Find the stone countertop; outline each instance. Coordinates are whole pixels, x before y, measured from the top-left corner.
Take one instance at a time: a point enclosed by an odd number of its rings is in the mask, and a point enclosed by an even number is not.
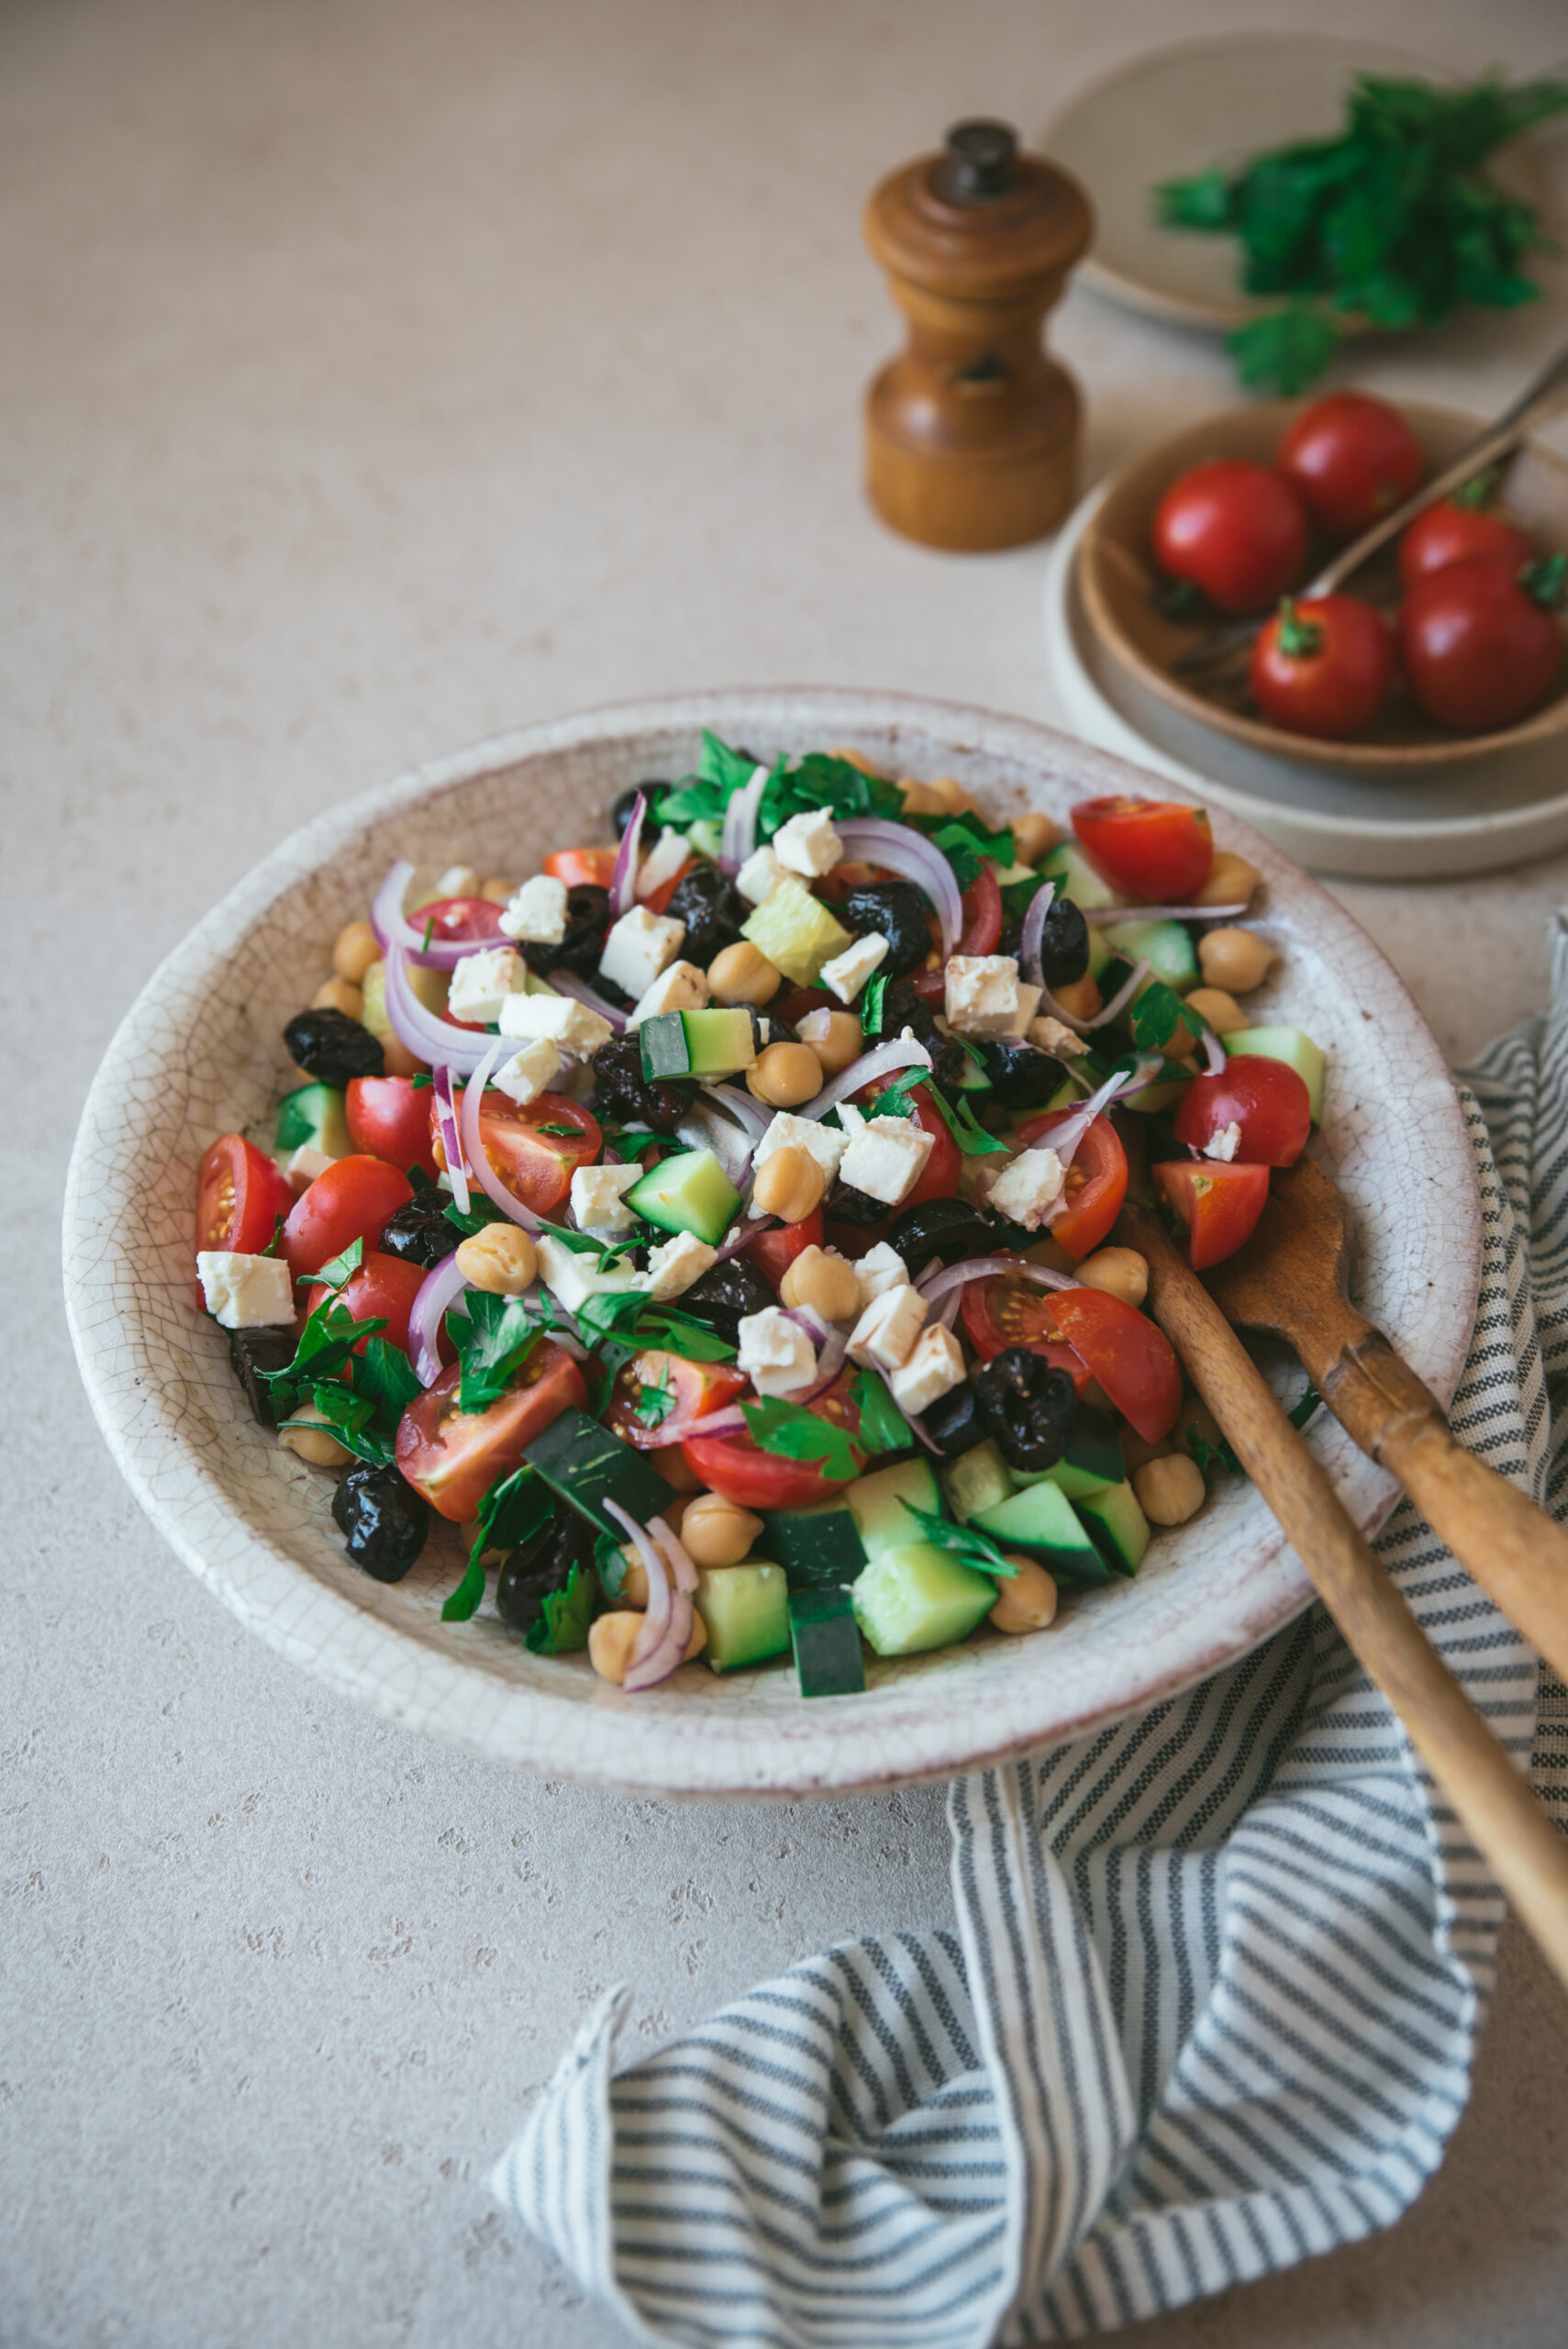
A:
[[[488,2204],[480,2177],[591,2000],[629,1978],[645,2045],[834,1938],[929,1923],[947,1910],[946,1832],[936,1790],[777,1809],[630,1803],[505,1775],[350,1710],[243,1633],[163,1550],[110,1470],[76,1382],[58,1301],[58,1193],[80,1098],[125,1006],[161,954],[256,857],[305,818],[391,772],[517,722],[655,690],[801,679],[905,687],[1051,718],[1039,629],[1041,548],[974,562],[913,550],[878,529],[855,492],[858,394],[897,329],[855,226],[870,182],[965,111],[1006,110],[1029,128],[1068,88],[1177,33],[1291,24],[1300,12],[1255,1],[988,4],[581,0],[569,11],[478,0],[339,0],[287,10],[228,0],[33,0],[0,22],[0,413],[6,552],[0,577],[6,1033],[9,1508],[0,1575],[0,2342],[6,2349],[417,2344],[601,2349],[607,2328]],[[1561,1999],[1518,1934],[1508,1935],[1497,2009],[1448,2166],[1402,2227],[1357,2249],[1128,2335],[1143,2345],[1543,2349],[1562,2340],[1568,2075]],[[1568,889],[1563,857],[1531,871],[1424,886],[1335,885],[1402,970],[1448,1051],[1462,1058],[1541,998],[1543,918]],[[1220,353],[1076,295],[1054,327],[1089,401],[1085,477],[1231,393]],[[1407,46],[1459,69],[1540,70],[1561,57],[1562,15],[1551,0],[1320,1],[1314,23]],[[1495,407],[1560,332],[1561,305],[1364,355],[1365,381]]]

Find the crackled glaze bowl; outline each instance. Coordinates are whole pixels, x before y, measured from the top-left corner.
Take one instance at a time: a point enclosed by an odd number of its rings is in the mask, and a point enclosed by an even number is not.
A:
[[[1157,1538],[1137,1579],[1073,1599],[1050,1633],[1009,1640],[988,1631],[946,1653],[869,1665],[863,1696],[803,1702],[787,1667],[716,1677],[699,1661],[658,1690],[632,1697],[595,1678],[584,1658],[535,1658],[488,1611],[461,1626],[439,1619],[462,1562],[445,1533],[404,1582],[384,1586],[349,1564],[328,1516],[333,1479],[297,1462],[254,1422],[228,1367],[226,1339],[195,1308],[191,1259],[194,1175],[204,1147],[220,1130],[247,1130],[265,1143],[289,1067],[279,1030],[321,981],[340,924],[362,913],[395,855],[430,874],[457,861],[525,878],[551,847],[609,836],[604,810],[628,781],[688,770],[705,725],[763,757],[847,744],[894,774],[959,777],[997,818],[1033,807],[1062,819],[1074,798],[1116,788],[1179,796],[1169,784],[1034,724],[908,696],[773,688],[649,702],[540,725],[412,772],[297,832],[213,910],[155,973],[115,1037],[86,1103],[71,1167],[64,1221],[66,1300],[81,1371],[105,1438],[137,1498],[182,1560],[240,1620],[297,1664],[392,1719],[504,1762],[604,1787],[684,1795],[807,1796],[946,1775],[1073,1736],[1178,1691],[1247,1651],[1308,1602],[1305,1574],[1251,1486],[1225,1478],[1196,1521]],[[1452,1085],[1435,1042],[1390,965],[1336,902],[1256,832],[1220,814],[1216,832],[1266,874],[1261,924],[1283,950],[1278,980],[1253,1006],[1311,1030],[1329,1055],[1325,1154],[1356,1209],[1362,1242],[1358,1300],[1446,1403],[1462,1368],[1476,1294],[1481,1231],[1472,1161]],[[1330,1422],[1311,1439],[1357,1520],[1369,1529],[1389,1508],[1393,1488]]]

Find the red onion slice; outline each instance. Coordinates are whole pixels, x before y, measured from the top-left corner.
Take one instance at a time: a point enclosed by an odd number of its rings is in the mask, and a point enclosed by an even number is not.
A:
[[[432,1086],[437,1110],[438,1126],[452,1188],[452,1196],[459,1209],[466,1213],[470,1207],[470,1195],[450,1066],[439,1065],[432,1069]]]
[[[816,1376],[811,1386],[802,1394],[793,1396],[788,1399],[807,1406],[828,1390],[838,1377],[847,1355],[848,1332],[829,1328],[819,1352]]]
[[[1048,882],[1039,890],[1027,909],[1021,933],[1018,960],[1020,972],[1027,983],[1043,988],[1042,948],[1044,922],[1055,896],[1055,884]]]
[[[694,1437],[717,1437],[743,1436],[749,1432],[742,1414],[739,1407],[722,1408],[707,1414],[667,1422],[657,1431],[660,1448],[667,1444],[683,1442]]]
[[[1181,906],[1144,905],[1082,908],[1086,922],[1092,926],[1172,919],[1223,922],[1245,914],[1250,904],[1249,900],[1232,904],[1207,906],[1190,905]]]
[[[644,1566],[649,1582],[649,1605],[637,1634],[623,1687],[634,1693],[667,1679],[681,1664],[692,1632],[692,1606],[689,1591],[678,1587],[673,1591],[662,1549],[651,1533],[614,1500],[606,1499],[604,1509],[626,1530]],[[691,1569],[690,1559],[683,1549],[674,1567],[678,1582],[683,1568]],[[665,1537],[674,1543],[665,1526]]]
[[[617,918],[629,911],[635,901],[638,859],[647,805],[646,795],[639,790],[635,800],[631,815],[619,842],[609,891],[611,916]]]
[[[817,1120],[869,1082],[882,1074],[914,1067],[932,1068],[931,1057],[926,1048],[912,1038],[884,1042],[856,1060],[795,1114]]]
[[[1216,1031],[1207,1027],[1197,1041],[1205,1057],[1207,1074],[1213,1075],[1222,1074],[1228,1066],[1228,1055]]]
[[[415,996],[406,974],[405,951],[397,945],[390,945],[385,953],[385,999],[388,1020],[399,1041],[418,1060],[432,1066],[440,1065],[466,1078],[480,1063],[493,1040],[484,1034],[470,1032],[428,1011]]]
[[[943,1269],[918,1284],[918,1291],[929,1304],[976,1279],[997,1276],[1019,1276],[1045,1287],[1064,1290],[1083,1286],[1074,1278],[1015,1254],[1003,1254],[962,1262]]]
[[[656,1517],[648,1522],[648,1531],[658,1545],[672,1573],[675,1592],[690,1595],[697,1589],[698,1570],[680,1539],[662,1517]]]
[[[413,961],[424,966],[450,970],[462,959],[478,950],[484,941],[474,940],[433,941],[426,947],[424,928],[409,921],[404,911],[404,901],[416,867],[401,859],[393,865],[373,901],[370,922],[384,952],[398,947]]]
[[[760,1233],[767,1230],[781,1220],[778,1217],[770,1215],[741,1223],[733,1228],[717,1252],[715,1264],[723,1263],[740,1252]]]
[[[469,1285],[458,1267],[455,1252],[440,1261],[428,1275],[415,1298],[409,1316],[410,1352],[414,1369],[424,1388],[433,1386],[445,1367],[439,1356],[439,1337],[447,1309]]]
[[[617,1035],[624,1034],[628,1018],[574,974],[562,968],[558,968],[549,973],[548,985],[556,993],[572,997],[606,1019]]]
[[[762,796],[771,771],[758,763],[747,784],[732,793],[726,807],[721,836],[719,863],[732,875],[749,860],[755,849],[757,821]]]
[[[461,1116],[462,1141],[469,1166],[490,1199],[510,1219],[532,1233],[543,1229],[541,1219],[517,1199],[496,1174],[483,1146],[478,1119],[484,1090],[499,1058],[510,1050],[510,1039],[489,1039],[489,1048],[465,1085]]]
[[[943,853],[911,828],[888,818],[861,818],[836,824],[835,830],[847,850],[860,854],[920,886],[930,900],[938,915],[944,957],[952,955],[962,930],[963,920],[960,894],[951,868]]]
[[[773,1112],[758,1102],[753,1097],[735,1086],[720,1083],[704,1083],[700,1089],[711,1098],[724,1107],[753,1141],[760,1140],[771,1124]]]

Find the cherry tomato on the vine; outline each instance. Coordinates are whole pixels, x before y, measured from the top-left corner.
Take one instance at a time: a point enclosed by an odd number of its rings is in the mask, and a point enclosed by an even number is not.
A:
[[[1338,740],[1357,733],[1378,714],[1392,681],[1395,662],[1394,637],[1380,613],[1355,596],[1337,594],[1296,602],[1287,597],[1256,639],[1251,656],[1249,681],[1253,697],[1265,718],[1290,731]]]
[[[1073,829],[1094,863],[1118,886],[1148,901],[1187,905],[1207,879],[1214,854],[1212,831],[1207,811],[1195,806],[1108,795],[1076,803],[1070,813]]]
[[[1195,467],[1173,483],[1159,502],[1152,527],[1153,553],[1169,576],[1191,583],[1222,611],[1240,614],[1266,609],[1295,583],[1305,555],[1308,533],[1307,508],[1295,484],[1267,466],[1241,459],[1219,459]]]
[[[1281,473],[1296,485],[1317,524],[1331,537],[1349,540],[1361,533],[1417,489],[1427,473],[1426,455],[1407,420],[1385,403],[1358,392],[1341,392],[1314,402],[1284,434],[1275,456]]]
[[[1400,605],[1396,624],[1400,656],[1411,690],[1428,715],[1460,732],[1477,732],[1509,725],[1545,701],[1556,682],[1561,665],[1562,634],[1550,607],[1560,600],[1568,560],[1561,555],[1520,567],[1494,557],[1473,557],[1418,579]]]

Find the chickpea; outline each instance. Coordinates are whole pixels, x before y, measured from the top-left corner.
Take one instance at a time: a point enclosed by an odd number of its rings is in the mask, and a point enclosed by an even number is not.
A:
[[[1278,958],[1276,950],[1253,933],[1239,927],[1225,927],[1208,932],[1199,942],[1198,957],[1205,985],[1235,995],[1247,994],[1261,985]]]
[[[779,1216],[785,1223],[797,1224],[812,1214],[824,1197],[825,1180],[822,1169],[806,1149],[788,1144],[773,1152],[757,1170],[753,1184],[753,1204],[765,1213]]]
[[[862,1053],[864,1042],[861,1020],[856,1013],[819,1007],[810,1011],[797,1023],[797,1035],[813,1050],[826,1076],[837,1075]]]
[[[1022,1633],[1049,1627],[1054,1621],[1058,1606],[1058,1587],[1052,1577],[1038,1562],[1021,1554],[1003,1553],[1017,1568],[1015,1575],[1001,1582],[999,1596],[988,1617],[995,1628],[1006,1633]]]
[[[1102,1008],[1103,999],[1098,985],[1093,976],[1086,974],[1082,979],[1054,987],[1052,993],[1058,1004],[1073,1018],[1086,1020],[1094,1019]]]
[[[1026,864],[1038,865],[1062,838],[1060,829],[1050,818],[1031,812],[1014,818],[1011,827],[1017,861]]]
[[[363,996],[361,987],[334,974],[317,992],[312,1000],[311,1008],[331,1008],[343,1012],[351,1019],[360,1019],[363,1008]]]
[[[938,778],[929,786],[940,802],[940,810],[956,816],[970,812],[979,812],[972,794],[954,778]]]
[[[395,1035],[381,1038],[383,1045],[384,1073],[390,1076],[410,1077],[417,1074],[428,1071],[428,1065],[416,1055]]]
[[[365,974],[372,963],[381,959],[382,950],[369,920],[357,920],[347,924],[339,934],[334,945],[332,958],[334,969],[338,976],[357,987],[362,986]]]
[[[520,1297],[533,1283],[537,1275],[537,1252],[533,1240],[526,1230],[509,1223],[495,1223],[462,1240],[455,1253],[458,1268],[473,1287],[501,1296]]]
[[[772,1000],[782,984],[782,974],[756,946],[744,940],[719,952],[709,967],[707,976],[714,1001],[724,1006],[747,1005],[760,1008]]]
[[[1191,901],[1198,905],[1246,904],[1261,885],[1262,875],[1255,865],[1234,852],[1220,850],[1215,852],[1208,877]]]
[[[516,893],[516,885],[504,876],[491,875],[482,882],[478,894],[487,901],[505,906]]]
[[[823,1087],[822,1067],[815,1053],[807,1045],[780,1041],[766,1048],[747,1074],[748,1087],[758,1099],[773,1108],[793,1108],[813,1098]]]
[[[640,1613],[646,1611],[649,1596],[648,1570],[633,1545],[626,1544],[620,1550],[625,1570],[618,1591],[612,1597],[606,1596],[606,1605],[612,1609]]]
[[[1148,1289],[1148,1263],[1139,1252],[1123,1246],[1108,1246],[1096,1251],[1078,1265],[1077,1277],[1081,1283],[1115,1297],[1135,1308],[1142,1307]]]
[[[763,1529],[762,1520],[722,1496],[709,1492],[689,1502],[684,1516],[680,1538],[693,1562],[700,1567],[723,1567],[740,1564]]]
[[[1187,1005],[1218,1034],[1224,1035],[1246,1028],[1251,1024],[1248,1016],[1231,995],[1219,988],[1198,987],[1186,996]]]
[[[307,1464],[324,1467],[336,1467],[347,1464],[353,1455],[330,1433],[331,1422],[314,1404],[304,1404],[294,1412],[279,1431],[279,1443]]]
[[[596,1674],[613,1685],[623,1685],[644,1615],[642,1611],[617,1609],[599,1616],[590,1627],[587,1645],[590,1664]],[[694,1610],[693,1630],[683,1661],[691,1662],[706,1643],[706,1631],[702,1617]]]
[[[906,816],[918,815],[925,816],[940,815],[948,812],[947,803],[936,787],[929,784],[912,779],[902,779],[897,785],[903,796],[903,813]]]
[[[837,1252],[812,1245],[802,1252],[786,1269],[780,1283],[780,1299],[786,1308],[812,1309],[831,1324],[858,1315],[861,1306],[860,1284],[853,1265]]]
[[[1154,1525],[1172,1526],[1185,1522],[1194,1516],[1206,1498],[1205,1480],[1195,1462],[1177,1453],[1149,1462],[1133,1473],[1133,1489],[1145,1514]]]

